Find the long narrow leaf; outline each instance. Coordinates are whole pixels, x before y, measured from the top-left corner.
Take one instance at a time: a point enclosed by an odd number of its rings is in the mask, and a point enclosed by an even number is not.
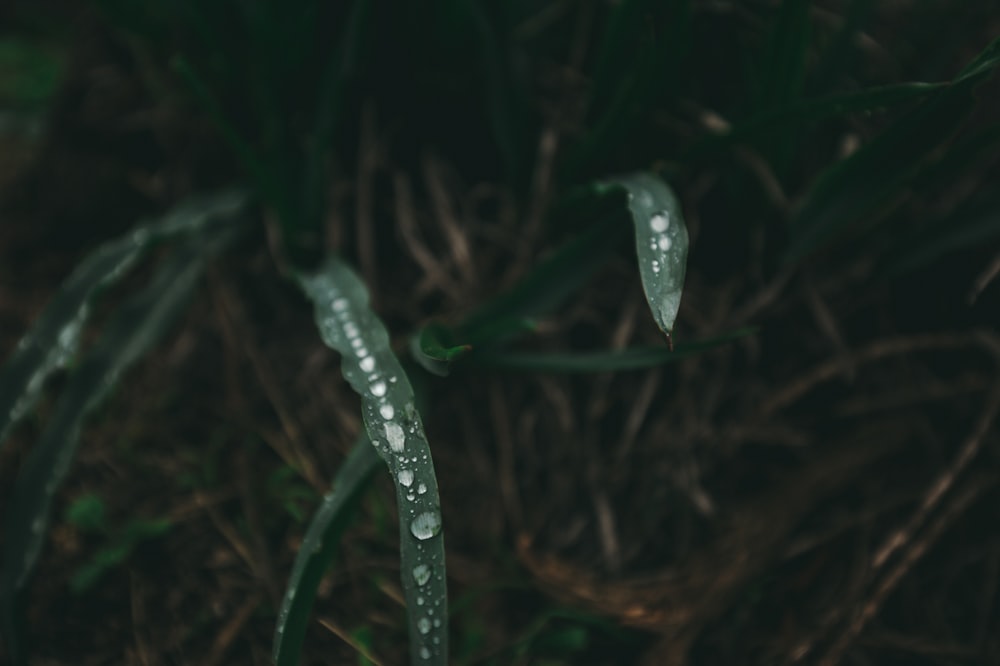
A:
[[[715,337],[691,343],[680,344],[673,350],[662,348],[635,348],[618,351],[583,353],[542,353],[501,351],[475,358],[478,365],[512,371],[528,371],[554,373],[584,373],[641,370],[676,362],[756,332],[756,328],[748,327]]]
[[[10,653],[15,663],[20,663],[23,657],[17,629],[17,607],[19,594],[25,587],[42,548],[54,495],[69,469],[75,452],[84,418],[108,396],[122,374],[158,341],[182,310],[193,290],[209,253],[229,238],[229,233],[217,234],[209,243],[194,240],[174,252],[149,286],[129,300],[118,310],[101,339],[73,374],[39,443],[32,451],[16,481],[6,518],[2,571],[0,575],[0,624]]]
[[[342,374],[362,399],[362,414],[367,432],[376,450],[388,466],[395,485],[400,519],[401,575],[407,606],[412,664],[443,666],[447,663],[448,645],[446,573],[438,487],[429,448],[408,378],[391,349],[387,330],[370,308],[367,290],[351,269],[337,259],[330,259],[318,272],[299,277],[300,285],[315,305],[315,317],[323,342],[342,355]]]
[[[415,334],[411,342],[411,352],[419,364],[433,374],[444,376],[448,374],[452,363],[460,358],[477,353],[479,349],[498,345],[534,328],[535,318],[549,313],[560,305],[583,284],[612,256],[627,235],[622,230],[627,227],[617,215],[609,215],[557,249],[510,289],[482,306],[454,329],[435,323],[428,324]],[[597,192],[591,187],[591,202]]]
[[[368,436],[362,436],[336,474],[331,492],[326,495],[314,516],[297,555],[278,617],[273,650],[273,658],[277,666],[294,666],[298,664],[308,621],[320,581],[333,559],[341,536],[353,514],[355,504],[381,461]]]
[[[214,197],[194,200],[178,207],[161,219],[141,225],[121,238],[103,245],[86,258],[63,284],[30,331],[20,342],[0,372],[0,443],[8,428],[25,415],[36,402],[47,377],[72,359],[75,353],[80,333],[89,313],[89,306],[95,295],[121,278],[152,245],[169,237],[198,230],[214,219],[231,214],[245,204],[246,196],[238,192],[229,192]]]
[[[1000,63],[1000,38],[994,42],[960,73],[953,83],[940,91],[873,141],[847,159],[828,168],[819,178],[795,217],[785,258],[787,262],[798,261],[835,235],[871,213],[905,188],[928,156],[956,131],[975,105],[975,89]]]
[[[628,206],[634,222],[640,275],[649,306],[660,329],[670,338],[682,296],[688,248],[688,235],[678,200],[670,188],[658,177],[650,173],[641,172],[607,181],[606,186],[623,186],[628,194]]]

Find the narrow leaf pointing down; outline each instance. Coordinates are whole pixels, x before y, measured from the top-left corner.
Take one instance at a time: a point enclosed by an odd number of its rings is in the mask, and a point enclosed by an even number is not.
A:
[[[658,177],[650,173],[640,172],[612,180],[605,184],[611,186],[620,185],[626,189],[629,210],[635,226],[636,244],[640,275],[649,306],[660,329],[670,338],[679,308],[683,289],[688,248],[688,235],[678,199],[669,187]]]

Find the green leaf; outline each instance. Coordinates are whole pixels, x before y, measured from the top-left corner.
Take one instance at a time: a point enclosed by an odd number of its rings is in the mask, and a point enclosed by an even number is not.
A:
[[[657,94],[670,103],[682,59],[689,47],[692,6],[691,0],[675,0],[671,2],[653,2],[649,0],[624,0],[615,7],[604,34],[594,77],[594,86],[590,97],[592,122],[588,131],[577,144],[573,146],[564,162],[568,181],[576,180],[589,166],[598,163],[634,129],[636,116],[649,105]]]
[[[753,334],[758,330],[749,326],[726,334],[692,343],[678,344],[674,350],[663,348],[635,348],[618,351],[607,351],[587,353],[546,353],[499,351],[475,358],[477,365],[505,370],[556,373],[584,373],[641,370],[672,363],[698,354],[736,339]]]
[[[233,191],[212,197],[193,199],[179,206],[159,220],[143,224],[121,238],[103,245],[87,257],[61,286],[29,332],[20,342],[0,372],[0,443],[8,428],[24,416],[36,403],[46,378],[73,359],[83,326],[89,314],[89,306],[97,294],[120,279],[153,244],[174,236],[197,232],[215,219],[231,215],[244,206],[247,195]]]
[[[119,566],[127,560],[142,541],[158,538],[168,532],[173,525],[167,518],[158,520],[135,520],[129,523],[121,534],[116,535],[114,539],[91,556],[86,564],[77,571],[70,580],[70,588],[73,593],[80,594],[92,588],[109,571]]]
[[[976,246],[983,246],[1000,237],[1000,197],[994,191],[974,199],[931,225],[922,233],[903,245],[883,271],[890,277],[898,277],[926,266],[952,253]]]
[[[65,516],[65,521],[82,532],[98,533],[106,530],[106,507],[104,501],[98,496],[94,494],[88,494],[75,499],[67,510]]]
[[[433,374],[445,377],[450,371],[451,363],[464,356],[473,357],[480,350],[507,342],[523,333],[534,330],[536,318],[551,313],[594,274],[610,258],[626,235],[623,231],[626,227],[618,216],[609,212],[603,219],[557,249],[509,290],[480,307],[454,329],[435,323],[423,327],[411,340],[411,352],[419,364]],[[611,196],[593,185],[581,199],[600,205]]]
[[[852,113],[870,112],[925,98],[950,86],[951,82],[926,83],[921,81],[875,87],[799,100],[778,108],[768,111],[735,125],[726,133],[706,137],[695,144],[687,153],[686,160],[696,160],[729,148],[734,144],[753,139],[776,129],[798,129],[819,121]]]
[[[416,335],[411,338],[411,353],[417,362],[428,371],[439,376],[448,376],[450,363],[472,351],[472,344],[455,344],[449,341],[453,334],[447,327],[437,324],[431,323],[420,329]]]
[[[12,109],[29,110],[40,110],[46,106],[54,96],[63,77],[65,66],[65,56],[54,49],[38,42],[3,35],[0,39],[0,106],[5,112]]]
[[[623,186],[628,194],[628,207],[634,222],[639,269],[644,291],[655,320],[669,341],[682,296],[688,248],[688,236],[678,199],[662,179],[651,173],[641,172],[607,181],[605,186]]]
[[[868,216],[904,190],[931,154],[956,131],[975,105],[975,89],[1000,62],[1000,38],[965,68],[956,79],[852,156],[830,167],[819,177],[793,220],[785,260],[790,263],[798,261],[815,250],[823,243]]]
[[[500,330],[506,333],[524,327],[523,322],[549,313],[560,305],[595,273],[611,257],[626,234],[622,233],[625,227],[617,216],[610,215],[566,243],[541,262],[512,288],[473,312],[461,325],[454,339],[477,347],[496,340],[495,331]],[[499,326],[497,322],[507,322]]]
[[[6,518],[3,558],[4,566],[0,575],[0,623],[12,659],[19,664],[24,656],[18,639],[16,622],[18,597],[27,584],[42,547],[55,493],[68,471],[75,453],[84,418],[101,404],[127,369],[159,341],[184,308],[203,270],[207,256],[231,238],[227,228],[203,239],[195,238],[173,251],[149,285],[122,305],[109,323],[103,336],[72,375],[38,444],[31,452],[15,483]]]
[[[354,512],[358,500],[381,460],[368,437],[364,436],[355,445],[336,475],[331,492],[326,495],[313,517],[295,561],[278,617],[273,649],[273,658],[277,666],[294,666],[298,664],[308,621],[320,581],[333,559],[342,534]]]
[[[811,0],[783,0],[771,34],[765,46],[763,59],[760,70],[760,83],[757,89],[756,108],[763,110],[779,107],[795,100],[800,96],[803,83],[810,30],[809,15]]]
[[[395,485],[400,519],[401,576],[407,606],[412,664],[442,665],[447,663],[448,645],[446,573],[438,487],[430,452],[409,380],[390,347],[388,331],[370,308],[367,290],[354,272],[338,259],[331,258],[316,273],[299,275],[299,284],[315,305],[315,319],[324,343],[342,355],[342,374],[362,399],[362,414],[368,436],[387,465]]]

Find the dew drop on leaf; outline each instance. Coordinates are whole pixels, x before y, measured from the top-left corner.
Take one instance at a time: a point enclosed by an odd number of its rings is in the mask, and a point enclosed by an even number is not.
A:
[[[416,516],[410,523],[410,530],[414,537],[420,540],[427,540],[437,535],[441,529],[441,515],[436,511],[427,511]]]
[[[426,564],[420,564],[412,569],[413,578],[419,587],[427,583],[431,576],[431,568]]]

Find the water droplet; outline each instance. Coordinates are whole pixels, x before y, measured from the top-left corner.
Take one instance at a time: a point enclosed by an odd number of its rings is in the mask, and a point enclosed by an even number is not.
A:
[[[670,239],[667,235],[663,235],[658,238],[658,246],[661,251],[665,251],[669,250],[672,244]]]
[[[393,406],[388,404],[385,404],[380,407],[379,412],[383,419],[387,420],[391,420],[394,416],[395,412]]]
[[[394,452],[398,453],[403,451],[405,444],[405,435],[400,425],[393,422],[388,422],[384,426],[387,439],[390,447]],[[384,383],[380,383],[384,392]]]
[[[660,271],[660,265],[658,261],[654,260],[653,260],[651,264],[651,267],[654,274],[658,274]]]
[[[361,359],[359,364],[362,371],[367,372],[371,372],[375,366],[375,362],[373,356],[366,356]]]
[[[420,651],[420,656],[424,659],[429,659],[431,655],[430,650],[426,647],[422,647]]]
[[[406,487],[412,485],[414,478],[414,473],[410,470],[400,470],[398,474],[398,479],[400,484]]]
[[[381,397],[385,395],[387,390],[387,387],[384,381],[379,380],[371,384],[370,390],[373,395],[377,397]],[[391,438],[390,441],[391,444]]]
[[[430,632],[431,626],[431,622],[428,617],[423,617],[418,620],[417,625],[419,630],[421,634],[426,634]]]
[[[422,586],[428,582],[431,576],[431,568],[426,564],[420,564],[413,568],[412,573],[414,579],[418,586]]]
[[[652,216],[650,220],[650,227],[654,233],[662,233],[666,231],[670,223],[669,215],[666,211],[662,211]]]
[[[351,340],[351,346],[355,349],[359,356],[367,356],[367,350],[364,350],[365,353],[361,353],[364,348],[364,341],[360,338],[355,338]]]
[[[332,305],[333,310],[337,312],[342,312],[348,308],[349,304],[346,298],[340,298],[333,300]]]
[[[435,618],[433,622],[433,626],[438,629],[441,625],[441,621],[440,618]]]
[[[426,484],[422,483],[421,482],[418,486],[417,490],[418,494],[425,494],[427,490],[427,488]]]
[[[441,529],[441,517],[439,512],[435,511],[427,511],[416,516],[410,523],[410,530],[414,537],[420,540],[427,540],[437,535]]]

